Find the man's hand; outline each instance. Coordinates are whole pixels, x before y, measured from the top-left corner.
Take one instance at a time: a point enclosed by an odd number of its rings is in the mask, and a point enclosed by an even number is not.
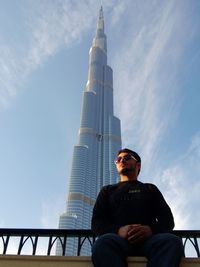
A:
[[[146,225],[137,224],[133,224],[131,225],[126,225],[119,228],[118,233],[119,236],[126,239],[132,244],[142,242],[152,235],[152,231],[150,227]]]
[[[118,233],[119,236],[124,238],[128,240],[129,234],[128,234],[131,230],[134,226],[135,227],[140,226],[140,224],[136,224],[132,225],[126,225],[119,228]]]
[[[148,225],[132,224],[134,225],[129,225],[129,228],[127,234],[127,240],[132,244],[133,244],[137,243],[142,242],[152,235],[152,231],[150,227]]]
[[[128,233],[131,229],[131,225],[126,225],[121,227],[120,227],[118,231],[118,235],[123,238],[128,239]]]

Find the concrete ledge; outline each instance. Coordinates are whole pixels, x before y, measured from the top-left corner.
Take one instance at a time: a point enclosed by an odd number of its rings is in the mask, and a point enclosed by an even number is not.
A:
[[[128,267],[144,267],[146,266],[146,262],[147,262],[146,258],[142,257],[129,257],[128,260]],[[200,267],[200,258],[183,258],[179,267]]]
[[[0,267],[28,267],[26,266],[33,267],[87,267],[93,267],[91,260],[91,258],[86,256],[73,257],[67,256],[33,256],[19,255],[21,256],[13,255],[0,255]],[[128,260],[128,266],[131,267],[145,267],[146,265],[146,258],[142,257],[129,257]],[[183,258],[180,267],[200,267],[200,258]]]

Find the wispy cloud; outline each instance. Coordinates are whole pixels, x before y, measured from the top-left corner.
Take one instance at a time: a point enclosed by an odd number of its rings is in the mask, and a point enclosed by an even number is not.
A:
[[[57,50],[64,46],[71,46],[72,43],[80,41],[84,32],[91,27],[93,19],[96,19],[95,13],[93,13],[89,7],[90,1],[83,3],[78,2],[74,5],[72,1],[62,1],[59,3],[51,2],[47,1],[45,5],[39,6],[39,12],[40,12],[38,17],[31,26],[32,28],[32,43],[28,58],[30,62],[34,65],[40,64],[40,62],[50,55],[52,55],[57,52]]]
[[[0,46],[0,56],[1,54],[0,60],[0,64],[1,68],[0,69],[0,108],[8,106],[9,102],[9,98],[14,96],[16,93],[16,88],[18,84],[18,74],[20,74],[20,66],[17,65],[17,56],[14,50],[13,49],[6,45],[1,43]]]
[[[199,160],[200,162],[200,133],[198,133],[191,139],[191,144],[188,148],[184,155],[183,155],[171,166],[166,169],[162,170],[155,179],[157,180],[159,179],[161,187],[165,190],[167,198],[173,210],[175,215],[176,227],[178,229],[199,229],[200,214],[197,207],[199,200],[200,181],[198,179],[200,171]]]
[[[184,5],[179,10],[176,6],[175,1],[157,1],[152,4],[143,3],[137,5],[135,10],[133,10],[132,19],[129,23],[127,32],[123,37],[123,41],[114,61],[113,65],[117,74],[115,78],[116,101],[116,105],[122,124],[122,130],[125,142],[124,145],[135,146],[141,153],[145,161],[148,161],[152,155],[156,155],[156,150],[159,146],[159,142],[172,122],[171,117],[172,111],[175,118],[178,111],[177,104],[175,111],[176,95],[178,93],[177,80],[177,70],[180,65],[180,56],[184,49],[187,38],[183,38],[182,33],[179,32],[180,25],[184,26]],[[143,19],[140,18],[140,11]]]
[[[23,84],[27,77],[49,58],[49,57],[54,55],[59,49],[65,46],[71,47],[72,44],[80,41],[85,31],[90,28],[97,16],[97,10],[95,5],[90,2],[93,2],[89,0],[84,2],[64,1],[46,1],[38,2],[35,5],[31,0],[24,4],[23,10],[24,12],[23,23],[26,27],[26,42],[21,41],[20,45],[6,42],[1,35],[0,50],[0,66],[0,109],[4,108],[8,106],[11,98],[15,95]]]

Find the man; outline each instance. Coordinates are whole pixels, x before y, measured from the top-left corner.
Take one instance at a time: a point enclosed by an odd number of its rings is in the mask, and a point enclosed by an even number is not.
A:
[[[92,251],[92,260],[95,267],[127,267],[126,256],[137,256],[142,255],[147,257],[148,260],[147,267],[178,267],[183,253],[183,246],[180,238],[170,233],[174,226],[174,221],[172,213],[168,205],[160,192],[155,185],[151,184],[143,183],[137,180],[141,165],[141,159],[138,153],[126,148],[119,151],[115,162],[117,170],[120,176],[120,182],[116,184],[104,186],[101,190],[98,196],[94,207],[92,221],[92,231],[99,237],[93,246]]]

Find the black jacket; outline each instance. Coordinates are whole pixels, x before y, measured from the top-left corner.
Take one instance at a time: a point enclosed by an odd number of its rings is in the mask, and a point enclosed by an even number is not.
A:
[[[161,193],[155,185],[151,184],[144,183],[137,181],[129,181],[125,182],[120,182],[116,184],[104,186],[101,190],[98,196],[93,210],[92,223],[92,231],[97,235],[101,235],[105,233],[117,233],[118,229],[122,226],[130,224],[137,224],[148,225],[151,227],[153,234],[158,233],[171,231],[174,226],[174,221],[172,213],[168,205],[163,197]]]

